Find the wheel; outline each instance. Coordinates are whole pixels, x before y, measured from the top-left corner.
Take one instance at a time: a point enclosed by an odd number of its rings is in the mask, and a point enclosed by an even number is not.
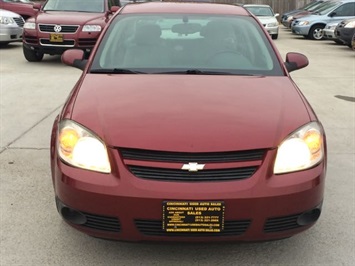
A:
[[[278,34],[273,34],[272,37],[272,39],[276,40],[278,38]]]
[[[323,30],[325,26],[326,25],[317,24],[319,25],[316,25],[312,26],[308,35],[309,38],[313,40],[321,40],[323,37]]]
[[[23,53],[27,61],[32,62],[38,62],[42,60],[44,55],[44,54],[40,52],[32,50],[28,48],[23,45]]]

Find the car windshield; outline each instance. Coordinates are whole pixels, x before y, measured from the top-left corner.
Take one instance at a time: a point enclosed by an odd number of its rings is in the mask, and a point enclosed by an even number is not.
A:
[[[96,13],[104,12],[104,0],[48,0],[45,4],[43,8],[44,11],[63,11],[82,12],[92,12]]]
[[[250,12],[256,16],[274,16],[274,14],[271,8],[269,7],[257,7],[259,6],[252,7],[248,7],[247,5],[246,9],[250,11]]]
[[[134,74],[138,73],[205,74],[258,75],[285,75],[272,47],[262,28],[252,17],[238,16],[188,15],[166,14],[140,15],[119,15],[113,21],[99,46],[90,70],[91,73],[121,73]]]

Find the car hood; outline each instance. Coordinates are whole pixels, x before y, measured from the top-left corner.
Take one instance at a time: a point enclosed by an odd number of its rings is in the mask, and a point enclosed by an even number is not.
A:
[[[38,13],[36,20],[37,23],[48,24],[63,24],[78,25],[82,25],[90,21],[104,17],[104,13],[98,13],[76,12],[67,12],[51,11],[48,11],[44,12]]]
[[[108,146],[174,151],[197,152],[243,150],[276,147],[289,134],[302,125],[310,121],[309,115],[302,97],[288,77],[262,77],[179,75],[119,75],[87,74],[73,103],[71,118],[94,132],[103,139]]]

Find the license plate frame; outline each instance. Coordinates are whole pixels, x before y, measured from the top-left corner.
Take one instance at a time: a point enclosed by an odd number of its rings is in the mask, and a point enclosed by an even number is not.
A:
[[[49,41],[52,42],[60,43],[64,42],[63,34],[53,33],[51,33],[50,36]]]
[[[166,233],[221,233],[224,229],[224,223],[225,205],[224,201],[175,201],[172,200],[168,201],[163,201],[162,206],[163,211],[162,228]]]

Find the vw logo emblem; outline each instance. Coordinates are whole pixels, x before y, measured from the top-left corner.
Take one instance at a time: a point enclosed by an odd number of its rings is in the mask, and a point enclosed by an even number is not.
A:
[[[62,28],[60,25],[55,25],[54,27],[54,31],[58,33],[59,32],[61,32]]]

